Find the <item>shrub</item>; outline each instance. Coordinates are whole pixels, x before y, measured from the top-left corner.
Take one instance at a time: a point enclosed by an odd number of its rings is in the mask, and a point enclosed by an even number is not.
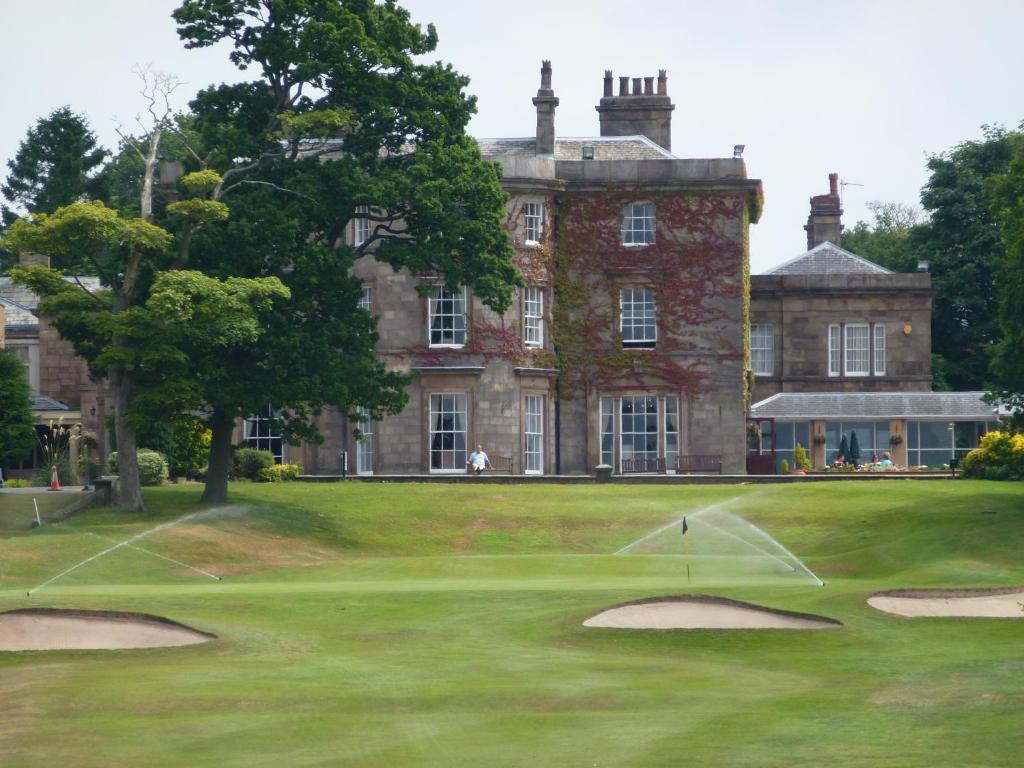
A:
[[[260,470],[274,466],[274,456],[268,451],[242,447],[236,450],[233,457],[233,476],[255,480],[259,479]]]
[[[781,473],[784,475],[789,475],[790,471],[789,463],[787,459],[782,459],[781,464]]]
[[[146,486],[161,485],[169,476],[168,465],[166,458],[158,452],[147,449],[140,449],[137,453],[137,459],[141,485]],[[107,465],[108,471],[115,474],[119,473],[118,452],[114,451],[109,455]]]
[[[992,431],[983,436],[978,447],[968,453],[963,462],[963,468],[965,476],[980,477],[991,479],[1009,479],[1015,477],[1024,477],[1024,435],[1013,435],[1008,432]]]
[[[14,478],[10,479],[6,479],[4,482],[5,487],[10,488],[23,488],[32,487],[32,483],[30,480],[21,478]]]
[[[281,464],[263,468],[259,471],[257,479],[260,482],[288,482],[297,480],[302,471],[302,466],[297,464]]]
[[[794,449],[793,459],[794,461],[794,468],[809,470],[811,469],[811,463],[808,457],[805,449],[800,442],[796,442]]]

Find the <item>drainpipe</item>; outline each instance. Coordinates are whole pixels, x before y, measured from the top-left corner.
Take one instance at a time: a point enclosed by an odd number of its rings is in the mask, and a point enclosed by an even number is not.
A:
[[[561,395],[561,373],[560,368],[556,375],[555,398],[555,475],[561,475],[561,453],[560,449],[561,423],[560,405]],[[555,196],[554,200],[555,206],[553,228],[553,242],[556,248],[560,223],[560,214],[561,200],[559,196]],[[557,301],[557,279],[552,274],[552,287],[553,309]],[[554,351],[557,361],[559,352],[558,345],[554,344]],[[557,269],[555,258],[552,263],[553,270]],[[552,331],[552,339],[556,338]]]

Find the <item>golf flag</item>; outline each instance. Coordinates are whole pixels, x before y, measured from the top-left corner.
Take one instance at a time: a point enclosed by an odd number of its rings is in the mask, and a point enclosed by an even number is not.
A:
[[[681,533],[684,537],[688,530],[688,526],[686,521],[686,517],[684,516],[682,523]]]

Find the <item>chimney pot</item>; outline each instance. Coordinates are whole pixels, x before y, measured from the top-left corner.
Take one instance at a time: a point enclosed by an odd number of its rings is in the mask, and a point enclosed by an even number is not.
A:
[[[667,70],[659,69],[657,95],[667,95]]]
[[[551,90],[551,78],[552,72],[550,60],[542,60],[541,77],[541,88],[545,90]]]
[[[619,96],[625,96],[629,95],[629,78],[620,76],[619,79]]]
[[[613,97],[613,75],[612,70],[605,70],[604,75],[604,97]]]
[[[654,95],[654,77],[644,77],[644,95]]]
[[[642,78],[636,77],[638,78],[632,78],[632,95],[641,95],[642,92],[641,88],[642,88],[641,82]]]
[[[838,196],[838,180],[839,176],[838,173],[830,173],[829,175],[830,191],[831,196]]]
[[[559,102],[552,89],[552,69],[550,60],[542,60],[541,77],[541,86],[533,100],[537,115],[537,123],[535,151],[539,155],[554,155],[555,129],[554,122],[555,110]]]

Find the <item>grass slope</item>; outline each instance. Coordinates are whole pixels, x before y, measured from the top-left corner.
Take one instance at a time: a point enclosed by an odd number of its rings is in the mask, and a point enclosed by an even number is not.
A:
[[[908,481],[777,486],[664,486],[234,485],[228,508],[205,510],[193,488],[169,487],[147,492],[154,513],[137,517],[100,509],[36,531],[0,532],[0,610],[33,605],[143,611],[161,614],[221,636],[208,646],[134,651],[0,654],[0,765],[6,766],[642,766],[792,766],[1017,766],[1020,759],[1020,709],[1024,701],[1023,620],[906,620],[876,612],[863,602],[874,590],[902,587],[1024,584],[1024,487],[1008,483]],[[689,589],[838,618],[845,628],[832,632],[630,632],[582,628],[581,620],[613,602],[688,591],[680,557],[611,556],[616,550],[677,517],[720,503],[776,536],[827,583],[697,582]],[[138,546],[227,577],[220,583],[144,552],[122,547],[26,597],[25,592],[106,547],[196,511],[198,515],[136,540]]]

